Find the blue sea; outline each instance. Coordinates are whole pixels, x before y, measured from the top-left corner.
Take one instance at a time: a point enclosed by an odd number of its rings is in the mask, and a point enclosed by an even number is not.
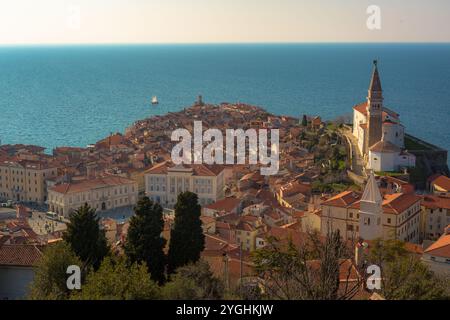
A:
[[[303,114],[320,115],[326,119],[351,114],[353,105],[365,100],[370,78],[373,60],[378,59],[386,106],[399,113],[408,133],[450,150],[450,44],[228,44],[217,45],[140,45],[92,46],[46,46],[0,47],[0,138],[2,144],[11,143],[37,144],[47,147],[49,152],[57,145],[84,146],[105,137],[111,132],[122,132],[136,120],[181,109],[192,104],[200,93],[208,103],[243,102],[260,106],[271,112],[299,117]],[[153,107],[150,102],[153,95],[158,97],[160,104]]]

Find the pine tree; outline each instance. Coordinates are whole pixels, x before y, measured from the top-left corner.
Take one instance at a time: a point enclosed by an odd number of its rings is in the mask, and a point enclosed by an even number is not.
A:
[[[166,241],[161,235],[163,231],[164,223],[162,214],[163,210],[160,205],[151,201],[147,196],[141,199],[135,208],[135,216],[131,217],[125,248],[125,252],[131,262],[145,262],[149,270],[152,279],[160,284],[164,283],[165,261],[164,248]]]
[[[68,223],[66,232],[63,234],[63,238],[70,246],[73,251],[86,266],[93,266],[95,270],[99,267],[103,259],[109,252],[109,247],[106,239],[104,230],[101,230],[99,224],[99,219],[96,214],[95,209],[91,208],[87,203],[72,213],[69,217],[70,222]]]
[[[201,208],[198,202],[198,196],[194,193],[188,191],[178,195],[177,202],[175,206],[175,215],[174,226],[171,232],[169,251],[169,260],[168,269],[169,273],[173,273],[177,268],[188,264],[197,262],[200,258],[200,255],[204,248],[204,237],[202,229],[202,224],[200,218],[201,212]]]

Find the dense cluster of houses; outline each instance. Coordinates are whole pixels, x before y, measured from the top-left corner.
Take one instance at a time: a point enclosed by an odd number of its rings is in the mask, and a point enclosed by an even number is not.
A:
[[[23,145],[0,145],[0,201],[12,200],[18,203],[15,216],[0,218],[0,275],[5,271],[26,275],[42,254],[42,247],[60,238],[60,232],[50,232],[45,236],[36,234],[28,223],[29,210],[26,203],[43,205],[63,220],[84,203],[88,203],[99,212],[119,211],[134,207],[140,197],[147,196],[165,208],[165,225],[163,236],[170,240],[170,229],[173,224],[173,207],[180,192],[191,191],[197,193],[202,209],[202,220],[205,237],[204,259],[209,262],[214,273],[230,284],[253,274],[250,253],[267,245],[269,239],[290,240],[300,246],[307,232],[315,230],[324,236],[331,229],[338,229],[343,238],[369,242],[377,237],[401,239],[409,243],[423,256],[423,260],[439,272],[449,272],[450,266],[450,179],[442,175],[430,177],[428,194],[416,194],[413,185],[394,177],[376,177],[371,174],[362,192],[349,190],[339,193],[316,193],[311,184],[322,174],[312,154],[302,146],[300,136],[304,128],[296,118],[272,115],[254,106],[225,103],[217,106],[197,105],[178,113],[172,113],[137,122],[123,134],[117,133],[85,148],[61,147],[54,149],[52,155],[45,154],[43,148]],[[170,140],[171,131],[180,127],[191,129],[195,119],[203,121],[204,129],[211,128],[226,129],[230,123],[243,129],[277,127],[280,131],[280,169],[277,175],[262,176],[257,165],[240,165],[173,164],[169,158],[173,144]],[[128,221],[108,217],[100,221],[112,246],[119,249],[127,237]],[[318,130],[324,125],[319,117],[309,119],[309,129]]]

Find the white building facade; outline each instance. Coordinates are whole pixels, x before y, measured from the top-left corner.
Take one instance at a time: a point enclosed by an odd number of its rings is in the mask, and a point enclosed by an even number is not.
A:
[[[78,209],[86,203],[96,210],[101,211],[114,209],[128,206],[132,206],[137,203],[138,195],[138,186],[136,181],[117,176],[108,176],[103,178],[92,179],[71,183],[65,183],[53,186],[48,191],[48,202],[49,210],[65,217],[69,216],[71,212]]]
[[[224,197],[224,169],[222,166],[192,165],[173,165],[171,162],[167,161],[159,164],[148,170],[145,174],[145,186],[146,194],[149,198],[167,208],[173,208],[177,200],[178,194],[186,191],[190,191],[196,193],[199,199],[199,204],[203,206],[208,205]]]
[[[405,136],[405,128],[401,123],[398,114],[388,108],[384,107],[382,89],[376,61],[374,61],[374,68],[368,92],[367,101],[354,107],[353,120],[353,134],[357,140],[358,149],[363,156],[366,164],[366,168],[378,171],[398,171],[403,168],[414,167],[416,159],[415,156],[406,151],[404,142]]]

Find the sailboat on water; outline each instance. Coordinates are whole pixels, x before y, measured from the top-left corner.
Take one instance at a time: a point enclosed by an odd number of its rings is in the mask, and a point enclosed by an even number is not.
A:
[[[153,96],[151,101],[152,105],[156,105],[159,104],[157,97],[158,96]]]

